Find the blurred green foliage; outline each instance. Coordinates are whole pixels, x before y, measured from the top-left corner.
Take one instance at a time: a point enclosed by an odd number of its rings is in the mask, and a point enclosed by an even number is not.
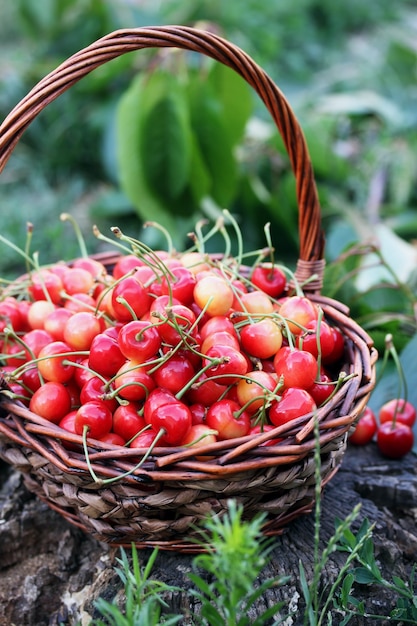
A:
[[[245,49],[274,79],[287,96],[299,118],[307,139],[321,197],[327,242],[326,292],[351,305],[352,314],[372,332],[382,349],[384,333],[394,331],[402,347],[415,332],[417,201],[417,16],[414,0],[354,0],[341,4],[326,0],[275,0],[261,4],[254,0],[42,0],[20,0],[0,6],[0,35],[3,60],[0,72],[0,114],[3,119],[31,87],[64,59],[108,32],[119,28],[176,23],[212,29]],[[101,246],[90,232],[93,222],[104,232],[114,224],[159,246],[157,236],[141,230],[143,221],[158,218],[167,225],[177,246],[181,246],[197,218],[214,216],[225,206],[240,220],[247,248],[264,246],[264,223],[270,221],[278,258],[292,265],[298,256],[297,211],[293,176],[282,143],[265,110],[244,85],[209,62],[181,53],[168,55],[149,51],[126,55],[99,68],[48,106],[26,131],[2,176],[2,234],[23,247],[27,220],[35,224],[33,245],[45,261],[77,256],[77,246],[58,217],[62,211],[72,212],[83,227],[91,253]],[[1,254],[0,273],[12,276],[21,265],[13,250],[5,249]],[[377,256],[368,244],[378,247]]]

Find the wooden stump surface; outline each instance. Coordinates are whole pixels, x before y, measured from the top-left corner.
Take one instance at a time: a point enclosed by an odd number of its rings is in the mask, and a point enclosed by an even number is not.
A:
[[[19,473],[0,461],[0,626],[30,626],[87,625],[97,615],[93,601],[100,596],[110,600],[122,592],[122,585],[114,570],[115,560],[120,554],[119,550],[97,542],[69,523],[26,490]],[[394,573],[406,580],[413,564],[417,561],[417,457],[411,454],[399,461],[385,460],[372,444],[364,448],[349,447],[341,467],[324,492],[322,502],[321,531],[321,548],[325,546],[334,529],[334,517],[345,518],[359,501],[362,505],[356,528],[364,517],[376,523],[374,534],[375,553],[382,572],[389,580]],[[287,585],[270,590],[254,608],[253,615],[260,614],[265,606],[286,598],[295,614],[286,624],[296,626],[303,623],[303,603],[298,572],[300,558],[309,578],[313,569],[314,520],[312,514],[295,520],[282,536],[275,538],[271,559],[260,578],[288,575],[292,578]],[[191,568],[192,556],[160,551],[153,572],[153,578],[187,589],[191,586],[186,574]],[[356,588],[356,597],[366,599],[369,612],[383,615],[389,613],[395,598],[375,587]],[[333,581],[346,556],[335,551],[322,574],[323,584]],[[187,594],[178,593],[167,599],[172,611],[185,613],[195,608]],[[149,557],[149,551],[145,550],[139,552],[142,563]],[[359,626],[371,623],[358,618],[350,623]],[[371,622],[384,626],[383,619]]]

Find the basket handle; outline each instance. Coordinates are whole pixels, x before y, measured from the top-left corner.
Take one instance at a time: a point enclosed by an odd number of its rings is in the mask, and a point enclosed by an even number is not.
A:
[[[320,291],[324,266],[324,237],[321,227],[321,212],[315,180],[307,145],[301,128],[286,98],[268,75],[240,48],[215,34],[186,26],[160,26],[118,30],[103,37],[70,57],[41,80],[12,110],[0,127],[0,173],[6,164],[10,155],[26,128],[45,107],[84,76],[101,65],[123,54],[140,49],[174,47],[201,53],[235,70],[258,94],[271,114],[284,142],[296,180],[296,189],[299,213],[299,259],[296,272],[297,278],[302,281],[315,275],[319,277],[308,285],[308,291]]]

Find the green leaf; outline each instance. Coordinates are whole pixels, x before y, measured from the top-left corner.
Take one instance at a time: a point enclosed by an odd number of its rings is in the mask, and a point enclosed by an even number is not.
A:
[[[145,76],[141,75],[134,80],[128,90],[123,94],[118,106],[116,116],[116,142],[118,170],[121,188],[135,207],[140,217],[144,220],[152,219],[167,227],[171,232],[175,232],[175,221],[164,202],[156,196],[150,188],[145,178],[143,165],[139,148],[140,142],[141,119],[144,94],[149,84]]]
[[[403,207],[407,205],[411,198],[415,187],[417,166],[417,157],[414,150],[414,146],[408,145],[409,143],[397,141],[393,147],[393,151],[389,166],[390,167],[389,188],[393,203]]]
[[[306,573],[303,565],[301,561],[299,561],[299,565],[300,581],[301,587],[306,605],[306,609],[310,620],[310,623],[314,623],[314,612],[312,604],[313,600],[311,595],[311,591],[306,577]]]
[[[314,165],[315,176],[330,180],[334,180],[344,182],[350,167],[349,163],[336,154],[333,148],[337,130],[337,119],[330,116],[313,115],[306,120],[303,126],[303,130],[309,150],[311,160]]]
[[[237,192],[237,165],[233,151],[233,146],[225,126],[219,101],[212,95],[210,88],[204,83],[199,81],[191,83],[189,92],[192,127],[196,135],[197,141],[207,169],[210,173],[212,180],[211,196],[221,207],[228,207]]]
[[[395,584],[398,589],[409,591],[409,587],[407,583],[397,576],[393,576],[392,578],[392,582]]]
[[[354,577],[353,574],[349,573],[345,576],[341,588],[341,597],[342,605],[346,608],[350,599],[350,595],[354,581]]]
[[[374,584],[380,580],[370,571],[364,567],[358,567],[353,570],[353,574],[356,582],[360,584]]]
[[[318,110],[323,114],[328,114],[336,116],[345,115],[374,115],[378,116],[384,121],[390,124],[395,125],[400,124],[402,119],[402,114],[400,108],[391,100],[379,94],[375,91],[367,90],[361,90],[356,92],[352,91],[348,93],[336,93],[323,96],[318,105]]]
[[[192,148],[189,180],[190,190],[196,206],[199,206],[203,198],[209,195],[211,190],[212,182],[211,176],[206,164],[195,136],[193,134],[192,141]]]
[[[373,235],[378,245],[382,255],[386,263],[401,281],[407,282],[409,276],[415,268],[417,263],[417,252],[416,248],[399,237],[384,223],[375,225]],[[356,283],[358,290],[362,291],[366,291],[371,287],[385,280],[393,283],[393,276],[387,269],[380,265],[375,268],[375,264],[380,260],[372,253],[363,257],[363,268],[359,274]]]
[[[169,201],[177,198],[184,190],[189,178],[192,143],[186,100],[182,91],[174,86],[173,81],[167,80],[167,91],[147,110],[141,120],[142,124],[140,136],[140,151],[146,179],[151,189],[158,195]]]
[[[222,115],[223,123],[229,137],[231,144],[235,145],[242,140],[246,126],[252,113],[254,101],[252,90],[246,81],[232,69],[220,63],[214,63],[208,77],[208,81],[213,87],[214,93],[222,104]]]

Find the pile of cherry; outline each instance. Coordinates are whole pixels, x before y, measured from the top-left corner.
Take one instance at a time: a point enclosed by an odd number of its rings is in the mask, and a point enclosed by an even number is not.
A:
[[[328,400],[337,385],[338,369],[344,350],[344,339],[340,331],[325,320],[319,307],[302,295],[284,296],[288,281],[282,269],[269,263],[260,263],[247,271],[196,252],[171,255],[163,251],[140,255],[128,254],[120,256],[111,271],[96,259],[89,257],[77,259],[71,266],[59,263],[32,271],[14,294],[5,296],[0,303],[0,331],[2,371],[11,395],[25,404],[32,412],[70,432],[118,445],[134,447],[200,445],[266,431],[313,411]],[[265,445],[275,444],[277,440],[271,439]]]

